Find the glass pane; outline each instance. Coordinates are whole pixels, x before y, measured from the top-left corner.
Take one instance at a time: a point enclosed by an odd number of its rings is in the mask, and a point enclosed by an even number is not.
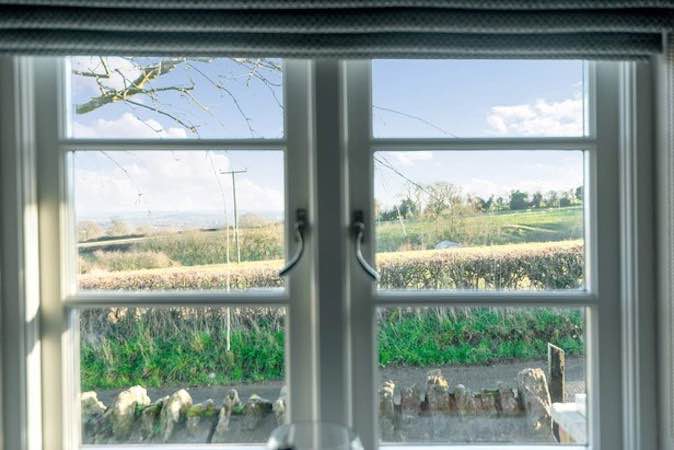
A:
[[[79,265],[78,286],[83,290],[145,291],[150,290],[234,290],[283,287],[283,280],[277,276],[284,254],[284,157],[282,151],[160,151],[114,152],[73,152],[74,203]]]
[[[488,137],[511,136],[580,136],[586,133],[585,102],[585,66],[582,61],[486,60],[376,60],[372,62],[373,92],[373,133],[375,137]]]
[[[82,440],[83,444],[194,443],[265,442],[273,429],[284,421],[287,404],[284,376],[285,309],[225,307],[181,308],[126,308],[88,309],[73,313],[74,323],[79,325]]]
[[[284,136],[283,125],[282,61],[277,59],[242,58],[131,57],[82,56],[69,58],[70,99],[69,104],[71,110],[69,132],[72,137],[79,138],[277,138]]]
[[[575,289],[584,287],[583,184],[583,153],[579,151],[419,151],[415,152],[375,152],[376,263],[381,275],[380,288],[397,289],[455,289],[510,290]]]
[[[522,444],[587,443],[585,311],[577,308],[511,307],[472,308],[446,306],[422,308],[379,308],[378,313],[378,345],[380,370],[379,401],[380,440],[387,442],[428,443],[509,443]]]

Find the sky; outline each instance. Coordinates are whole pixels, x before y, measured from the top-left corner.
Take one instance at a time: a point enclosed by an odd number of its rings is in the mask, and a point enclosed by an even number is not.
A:
[[[583,64],[579,61],[470,61],[381,60],[373,62],[373,136],[382,137],[578,136],[583,134]],[[276,70],[242,65],[226,58],[209,61],[193,61],[152,82],[155,97],[133,95],[134,105],[119,103],[107,104],[87,113],[78,114],[75,107],[100,94],[94,77],[72,74],[70,86],[71,98],[70,133],[77,138],[278,138],[283,136],[282,75]],[[78,218],[123,216],[131,214],[219,212],[228,205],[231,214],[231,178],[218,173],[229,170],[248,170],[237,178],[237,195],[240,211],[279,216],[283,210],[283,153],[266,151],[246,152],[233,150],[226,152],[78,152],[75,157],[75,201]],[[440,181],[455,184],[466,194],[484,196],[505,194],[514,189],[530,191],[569,190],[582,184],[582,154],[578,152],[386,152],[381,154],[408,178],[422,185]],[[375,165],[375,197],[380,206],[389,206],[403,197],[410,185],[404,178],[383,166]],[[106,87],[120,88],[140,74],[133,62],[122,58],[105,58],[109,76],[98,80]],[[82,57],[71,59],[72,69],[81,73],[105,73],[99,58]],[[198,134],[191,133],[185,126],[198,125]],[[157,60],[142,58],[135,63],[146,64]]]

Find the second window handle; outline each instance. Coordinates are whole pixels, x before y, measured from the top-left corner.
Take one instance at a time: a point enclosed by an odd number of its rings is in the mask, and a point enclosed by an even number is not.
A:
[[[364,216],[362,211],[355,211],[354,213],[351,227],[355,242],[355,246],[356,258],[358,262],[363,269],[370,277],[376,281],[379,281],[380,277],[379,273],[367,262],[362,253],[362,243],[364,239],[364,233],[365,229]]]

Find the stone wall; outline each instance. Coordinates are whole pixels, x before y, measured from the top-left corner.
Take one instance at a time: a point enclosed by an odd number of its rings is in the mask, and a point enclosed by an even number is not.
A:
[[[275,427],[285,421],[287,390],[283,388],[278,399],[272,401],[253,394],[243,402],[235,389],[231,389],[219,404],[210,399],[194,405],[190,395],[184,388],[168,396],[152,401],[143,387],[135,386],[119,393],[111,405],[107,406],[99,401],[95,392],[81,393],[83,440],[85,444],[140,443],[230,443],[264,442]],[[386,381],[379,387],[379,421],[383,441],[393,441],[446,439],[444,430],[448,428],[449,419],[485,418],[500,420],[488,423],[515,423],[537,440],[551,440],[550,398],[545,373],[540,369],[525,369],[519,373],[513,385],[502,383],[492,389],[484,389],[479,392],[472,392],[461,384],[451,387],[439,369],[428,371],[426,385],[398,386],[392,381]]]

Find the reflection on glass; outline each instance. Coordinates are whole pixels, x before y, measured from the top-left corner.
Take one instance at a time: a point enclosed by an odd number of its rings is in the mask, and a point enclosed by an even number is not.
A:
[[[251,58],[124,57],[116,56],[81,56],[70,58],[70,135],[77,138],[144,138],[277,138],[283,136],[282,63],[279,59]]]
[[[583,61],[483,60],[376,60],[372,62],[373,116],[373,133],[375,137],[488,137],[511,136],[581,136],[585,133],[584,92],[585,67]]]
[[[381,275],[380,288],[395,289],[541,290],[546,289],[576,289],[584,287],[583,188],[583,154],[579,151],[434,151],[384,152],[375,152],[376,264]]]
[[[145,291],[150,290],[234,290],[283,287],[283,280],[277,276],[284,254],[284,236],[283,153],[279,151],[159,151],[115,152],[95,151],[91,152],[75,152],[73,158],[75,219],[79,265],[78,288],[85,290]]]
[[[379,308],[378,313],[378,347],[380,368],[379,393],[379,411],[380,439],[385,442],[424,443],[501,443],[524,444],[587,443],[587,427],[585,357],[585,310],[575,308],[515,307],[446,307],[430,308]]]
[[[82,443],[87,444],[241,443],[264,443],[273,429],[284,421],[287,408],[287,395],[284,386],[284,332],[285,310],[266,308],[197,308],[177,307],[173,308],[119,308],[82,310],[74,313],[80,330],[80,362]]]

